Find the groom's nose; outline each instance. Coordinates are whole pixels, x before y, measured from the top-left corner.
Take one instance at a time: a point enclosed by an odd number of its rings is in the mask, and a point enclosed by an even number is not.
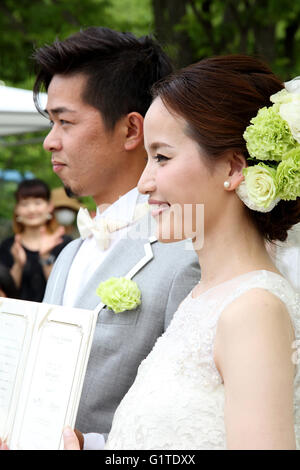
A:
[[[54,126],[53,126],[48,133],[44,140],[43,145],[44,149],[50,152],[58,151],[62,149],[62,143],[60,137],[59,137],[57,132],[54,128]]]

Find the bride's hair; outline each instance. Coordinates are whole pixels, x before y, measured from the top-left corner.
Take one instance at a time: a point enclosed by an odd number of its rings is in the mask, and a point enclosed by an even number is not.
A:
[[[246,160],[250,158],[243,135],[246,128],[250,123],[251,118],[255,117],[259,109],[265,106],[271,106],[270,96],[283,88],[283,84],[264,63],[253,57],[242,55],[233,55],[209,58],[187,67],[158,82],[153,88],[153,98],[159,96],[167,108],[184,118],[187,124],[186,133],[200,145],[206,155],[209,166],[214,167],[214,163],[218,158],[222,158],[226,151],[230,150],[242,153]],[[281,200],[273,210],[267,213],[258,212],[246,208],[261,234],[268,240],[277,240],[284,241],[287,237],[287,230],[300,221],[300,198],[295,201],[285,201]],[[249,159],[248,166],[253,164]]]

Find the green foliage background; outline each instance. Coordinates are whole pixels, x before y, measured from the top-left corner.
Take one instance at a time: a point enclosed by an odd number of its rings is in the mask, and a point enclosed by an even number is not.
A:
[[[300,2],[293,0],[0,0],[0,80],[10,86],[31,89],[34,81],[34,65],[31,59],[32,52],[37,47],[52,42],[57,36],[61,39],[82,28],[101,25],[124,31],[130,31],[137,35],[154,34],[179,67],[212,55],[237,53],[241,52],[262,57],[282,79],[286,80],[300,74]],[[42,148],[43,133],[19,136],[10,136],[0,141],[0,169],[17,169],[22,174],[29,170],[39,177],[47,181],[52,188],[61,185],[60,181],[52,171],[49,155]],[[6,183],[0,180],[0,239],[1,237],[1,225],[5,219],[10,219],[14,203],[13,196],[16,184]],[[90,199],[84,199],[88,206],[93,207]],[[33,142],[25,145],[20,145],[25,140]]]
[[[30,57],[34,49],[52,41],[57,37],[61,39],[83,28],[90,26],[105,26],[120,30],[129,30],[138,36],[152,31],[152,17],[150,5],[150,0],[137,1],[125,0],[0,0],[0,29],[2,33],[0,37],[0,80],[9,86],[31,89],[34,81],[34,65]],[[17,169],[23,176],[28,171],[32,172],[35,176],[44,180],[53,188],[62,185],[59,179],[53,172],[50,163],[50,155],[42,148],[42,142],[47,132],[33,133],[20,136],[9,136],[0,140],[0,170]],[[10,232],[10,222],[14,205],[14,193],[17,183],[0,180],[0,240]],[[89,198],[81,198],[90,209],[94,208],[94,202]],[[22,145],[23,141],[30,142]]]

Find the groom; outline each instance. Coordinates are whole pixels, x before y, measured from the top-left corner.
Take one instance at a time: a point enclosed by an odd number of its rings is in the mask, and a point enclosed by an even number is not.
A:
[[[187,250],[184,243],[160,245],[152,235],[150,214],[143,215],[146,199],[137,192],[136,185],[145,165],[146,155],[143,144],[143,117],[151,102],[150,89],[154,82],[171,72],[171,66],[168,58],[157,43],[149,37],[137,38],[129,33],[121,33],[105,28],[92,27],[78,33],[61,42],[57,41],[36,51],[35,58],[38,70],[34,91],[37,107],[39,91],[44,86],[48,93],[46,111],[53,126],[44,142],[45,149],[51,152],[53,169],[71,193],[81,196],[92,196],[97,206],[96,224],[85,214],[80,214],[82,237],[69,244],[56,262],[47,286],[44,302],[91,309],[95,309],[101,300],[95,295],[99,283],[113,277],[125,276],[134,268],[134,279],[143,295],[139,308],[117,314],[106,308],[100,310],[77,418],[76,427],[84,433],[84,448],[103,448],[105,434],[109,432],[115,409],[135,379],[138,366],[151,350],[157,338],[164,332],[179,304],[200,278],[198,262],[193,250]],[[105,231],[103,218],[115,220],[117,228],[114,232]]]

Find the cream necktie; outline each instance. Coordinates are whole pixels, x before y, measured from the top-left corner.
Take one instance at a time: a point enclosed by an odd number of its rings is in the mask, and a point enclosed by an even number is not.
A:
[[[101,250],[106,250],[110,244],[110,234],[115,231],[122,229],[132,224],[145,215],[149,209],[148,202],[143,204],[138,204],[135,209],[133,220],[129,221],[113,220],[107,217],[100,217],[96,219],[92,219],[87,208],[80,208],[77,217],[77,224],[80,235],[83,240],[89,237],[94,236],[97,244]]]

